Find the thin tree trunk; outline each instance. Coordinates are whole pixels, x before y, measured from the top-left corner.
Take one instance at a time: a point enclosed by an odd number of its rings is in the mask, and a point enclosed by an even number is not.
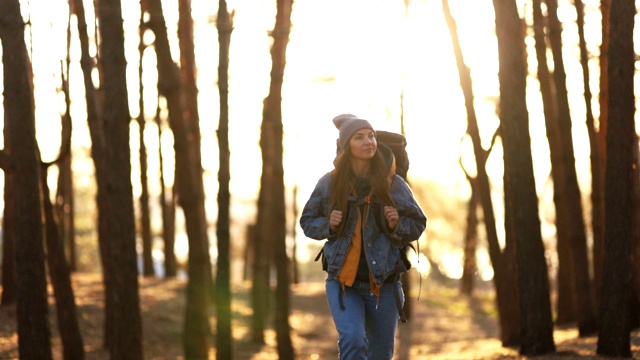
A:
[[[158,106],[155,118],[158,131],[158,145],[159,167],[160,195],[159,199],[162,218],[162,224],[164,251],[164,278],[171,278],[177,276],[177,262],[174,249],[175,241],[175,205],[173,188],[168,193],[164,175],[164,157],[162,149],[162,122],[160,116],[160,110]]]
[[[528,356],[541,355],[555,351],[547,269],[544,255],[538,211],[538,201],[534,181],[525,87],[526,80],[523,53],[524,43],[521,34],[521,23],[515,1],[494,0],[499,55],[500,109],[500,119],[504,153],[505,213],[510,219],[506,229],[516,241],[516,248],[521,310],[521,344],[520,353]]]
[[[58,161],[58,166],[59,172],[56,193],[56,200],[54,204],[59,223],[61,234],[61,240],[64,246],[69,268],[72,272],[76,270],[75,228],[74,217],[74,200],[72,166],[72,152],[68,151],[64,157]],[[65,112],[62,117],[61,136],[72,133],[72,124],[70,112],[71,102],[69,90],[70,48],[71,25],[69,20],[67,34],[67,52],[66,63],[62,73],[62,89],[65,101]],[[72,143],[69,143],[69,149]],[[69,18],[71,20],[71,12]]]
[[[199,140],[193,140],[190,130],[183,117],[183,108],[181,104],[181,87],[178,69],[171,56],[166,26],[163,15],[161,0],[149,0],[149,25],[156,37],[155,44],[158,68],[158,86],[160,94],[167,100],[169,122],[174,135],[174,146],[176,158],[175,181],[179,203],[183,210],[189,244],[188,278],[183,339],[186,358],[207,358],[211,332],[208,320],[208,308],[211,292],[211,266],[204,199],[202,169],[199,159]]]
[[[219,147],[219,159],[220,165],[219,176],[217,236],[218,242],[217,280],[216,278],[217,348],[216,357],[221,360],[232,359],[233,355],[231,319],[230,260],[230,169],[230,154],[228,134],[229,113],[228,98],[229,91],[228,86],[229,51],[234,16],[228,13],[226,0],[219,0],[217,22],[219,47],[218,83],[220,99],[220,116],[217,134]]]
[[[71,280],[71,272],[66,260],[64,246],[55,217],[53,205],[50,199],[50,191],[47,182],[47,174],[48,164],[43,164],[41,170],[41,184],[43,191],[44,215],[46,229],[45,233],[48,268],[55,299],[58,328],[62,342],[64,360],[84,359],[85,355],[83,341],[77,317],[77,310]],[[70,134],[66,141],[70,142]],[[67,154],[62,154],[63,159]]]
[[[293,284],[299,284],[300,280],[300,276],[299,263],[297,257],[297,229],[299,225],[298,221],[297,221],[299,213],[297,205],[298,191],[298,186],[294,185],[292,197],[292,202],[293,206],[292,213],[294,221],[291,229],[293,242],[292,255],[292,280]]]
[[[126,77],[126,63],[124,51],[124,37],[122,11],[120,0],[101,0],[98,7],[99,13],[103,78],[100,84],[104,90],[104,109],[109,109],[103,113],[103,128],[106,144],[106,197],[105,212],[99,215],[106,217],[107,227],[105,231],[108,250],[110,258],[106,272],[113,274],[113,302],[111,342],[109,348],[112,357],[118,359],[143,359],[142,334],[142,322],[140,308],[135,231],[135,218],[134,214],[129,139],[129,126],[130,120],[128,104]]]
[[[468,203],[466,229],[464,239],[464,249],[463,272],[460,284],[460,291],[462,295],[470,296],[473,294],[476,272],[477,274],[477,267],[476,254],[478,235],[477,237],[478,218],[477,214],[478,204],[478,200],[477,179],[467,176],[471,189],[471,195]]]
[[[545,19],[542,13],[541,0],[533,0],[533,14],[535,46],[537,61],[537,77],[540,84],[540,91],[542,99],[546,132],[550,150],[551,169],[553,182],[553,190],[556,215],[556,233],[558,261],[558,266],[556,286],[557,291],[556,306],[556,324],[562,325],[574,322],[576,318],[576,309],[575,305],[572,258],[569,243],[568,223],[569,219],[569,212],[564,184],[566,177],[562,163],[562,146],[559,128],[557,102],[554,96],[555,91],[555,85],[547,64],[547,48],[545,32]]]
[[[144,21],[145,12],[147,11],[147,5],[146,0],[141,0],[141,11],[139,29],[139,60],[138,69],[139,91],[139,113],[137,119],[139,130],[139,150],[140,172],[141,194],[139,199],[140,213],[140,224],[142,243],[142,257],[143,267],[142,272],[144,276],[150,277],[155,275],[153,263],[153,245],[151,229],[149,198],[147,170],[148,170],[147,152],[144,137],[146,125],[144,110],[144,85],[142,80],[143,68],[143,57],[146,46],[143,39],[146,28]]]
[[[520,344],[520,317],[519,302],[514,300],[518,298],[516,272],[507,270],[515,267],[515,253],[511,238],[506,238],[506,246],[503,252],[499,243],[491,193],[491,186],[485,166],[489,153],[482,146],[475,110],[473,106],[474,98],[472,90],[472,80],[470,74],[470,69],[466,66],[458,38],[457,26],[449,8],[447,0],[443,0],[443,9],[449,29],[458,68],[461,87],[465,98],[465,106],[467,113],[467,132],[472,140],[476,162],[478,199],[482,208],[490,258],[494,272],[494,285],[496,293],[496,305],[498,309],[502,346],[515,346]]]
[[[635,111],[634,86],[635,60],[633,36],[634,20],[636,12],[635,1],[614,1],[611,5],[611,23],[609,43],[610,60],[608,64],[608,78],[611,85],[608,99],[609,111],[608,115],[605,207],[606,219],[600,315],[600,327],[597,350],[598,355],[625,357],[631,357],[630,339],[631,323],[630,301],[631,293],[631,260],[633,227],[632,218],[632,179],[635,162],[634,145],[636,138],[634,117]]]
[[[278,0],[275,26],[272,33],[273,41],[271,52],[272,63],[270,89],[267,97],[264,102],[262,130],[260,140],[263,163],[261,185],[261,195],[270,194],[259,201],[259,212],[265,216],[259,217],[258,233],[263,235],[262,242],[268,238],[271,245],[272,257],[277,273],[275,324],[278,354],[280,359],[294,359],[294,352],[290,334],[291,330],[289,322],[290,302],[290,262],[286,250],[286,221],[284,183],[283,154],[282,103],[282,88],[286,59],[286,52],[291,24],[292,0]],[[259,250],[256,254],[264,254]]]
[[[558,114],[558,133],[560,138],[561,160],[563,179],[560,179],[566,201],[567,222],[567,238],[571,253],[573,280],[575,291],[575,304],[580,336],[587,336],[596,332],[597,325],[593,303],[586,235],[585,225],[583,215],[582,198],[576,173],[572,134],[572,126],[562,51],[562,42],[561,38],[562,26],[557,15],[557,0],[546,0],[549,22],[549,35],[554,63],[554,78],[555,82]]]
[[[17,293],[18,346],[20,359],[52,359],[46,280],[45,256],[42,244],[43,234],[42,224],[39,162],[35,131],[35,114],[30,63],[24,38],[24,24],[18,0],[3,1],[0,7],[0,38],[2,45],[3,82],[4,88],[5,146],[4,150],[11,160],[13,203],[9,204],[14,212],[14,228]]]
[[[608,112],[608,103],[609,91],[607,70],[608,68],[609,36],[610,20],[609,22],[611,0],[601,0],[602,26],[602,40],[599,59],[600,69],[600,83],[599,99],[600,111],[598,132],[594,125],[588,124],[591,154],[592,184],[592,192],[591,197],[592,201],[593,245],[593,286],[595,294],[595,309],[600,309],[602,270],[602,265],[604,254],[605,222],[605,202],[604,198],[605,188],[606,153],[606,139]]]
[[[108,227],[107,218],[108,211],[107,202],[108,194],[107,190],[106,177],[107,168],[105,155],[106,151],[105,135],[103,130],[102,107],[99,94],[93,83],[93,71],[95,67],[94,61],[89,52],[89,41],[83,1],[79,0],[71,0],[71,12],[76,15],[81,53],[80,63],[83,75],[87,113],[87,120],[91,142],[91,149],[95,172],[95,178],[97,186],[97,196],[96,200],[98,211],[98,240],[100,257],[103,270],[103,280],[105,288],[104,348],[110,348],[114,330],[112,323],[114,307],[114,294],[112,290],[114,286],[112,279],[113,275],[108,269],[111,258],[109,250],[106,231]]]

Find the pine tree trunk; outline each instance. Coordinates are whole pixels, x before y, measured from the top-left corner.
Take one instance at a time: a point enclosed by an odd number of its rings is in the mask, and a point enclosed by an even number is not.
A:
[[[217,339],[216,343],[217,347],[216,358],[222,360],[233,358],[233,340],[231,324],[232,311],[231,306],[230,271],[230,169],[230,154],[228,132],[229,115],[228,96],[229,92],[228,85],[229,50],[230,46],[231,34],[233,27],[233,15],[229,14],[225,0],[219,0],[217,21],[219,48],[218,83],[220,99],[220,113],[219,124],[217,132],[219,148],[219,159],[220,165],[218,179],[219,179],[217,235],[218,252],[216,286]]]
[[[66,260],[64,244],[61,238],[58,224],[55,219],[53,205],[50,199],[50,191],[47,182],[47,166],[44,165],[41,172],[41,184],[43,191],[46,247],[47,251],[46,255],[50,278],[54,293],[58,326],[63,348],[63,356],[65,360],[83,359],[85,355],[83,341],[77,317],[77,311],[71,279],[71,272]]]
[[[178,69],[171,56],[166,26],[163,15],[161,0],[149,0],[149,25],[156,37],[155,46],[157,56],[158,76],[159,82],[158,86],[160,94],[166,98],[169,116],[169,122],[174,135],[174,146],[176,158],[175,181],[179,203],[183,209],[189,245],[189,259],[187,267],[188,278],[183,339],[185,355],[188,358],[207,358],[211,332],[208,317],[208,308],[211,296],[211,281],[212,277],[203,189],[202,168],[199,160],[199,141],[192,140],[191,124],[185,124],[181,102],[181,86]]]
[[[101,41],[101,53],[100,62],[104,77],[100,87],[104,90],[104,109],[102,126],[105,137],[105,174],[106,193],[104,211],[99,214],[106,219],[105,239],[110,259],[104,271],[112,274],[112,299],[113,311],[109,315],[114,316],[111,320],[112,330],[109,346],[111,357],[119,359],[143,359],[142,336],[142,324],[139,295],[133,195],[131,180],[131,160],[129,142],[129,125],[130,121],[126,79],[126,63],[124,51],[124,37],[122,11],[120,0],[101,0],[98,7]]]
[[[472,90],[472,81],[469,68],[465,64],[457,33],[457,26],[450,12],[447,0],[443,0],[443,8],[451,36],[458,69],[461,87],[465,98],[465,105],[467,113],[467,131],[472,141],[476,163],[478,200],[482,208],[490,258],[494,272],[494,285],[496,293],[496,304],[498,311],[500,325],[502,346],[515,346],[520,344],[520,316],[519,303],[513,300],[517,298],[517,280],[514,271],[507,271],[515,267],[515,254],[513,240],[507,236],[505,249],[502,250],[498,239],[495,216],[491,194],[491,186],[485,166],[489,153],[482,146],[475,110],[473,106],[474,98]]]
[[[529,356],[540,355],[555,351],[547,269],[542,241],[537,196],[535,187],[526,101],[526,83],[525,68],[522,54],[524,45],[521,33],[521,23],[515,1],[494,0],[499,55],[500,109],[500,122],[504,151],[505,213],[509,219],[505,230],[511,231],[516,244],[518,282],[520,291],[521,317],[521,341],[520,354]]]
[[[632,216],[632,179],[635,162],[634,145],[636,141],[634,116],[635,112],[634,86],[635,60],[633,36],[634,20],[636,10],[634,1],[615,1],[611,4],[608,75],[610,89],[608,102],[607,145],[605,204],[606,222],[601,294],[600,323],[597,351],[598,355],[625,357],[631,357],[630,339],[631,323],[630,301],[631,293],[631,258],[633,229]]]
[[[596,332],[597,326],[593,304],[585,225],[583,216],[582,197],[578,183],[573,145],[572,126],[562,51],[562,42],[561,38],[562,26],[557,15],[557,0],[547,0],[547,6],[549,22],[549,34],[554,64],[554,79],[558,109],[558,132],[560,139],[560,164],[563,169],[561,183],[566,203],[566,214],[567,238],[571,254],[572,270],[576,311],[580,336],[587,336]]]
[[[13,202],[9,205],[13,210],[17,291],[17,311],[19,355],[21,359],[52,359],[46,280],[45,257],[42,241],[43,233],[41,211],[40,172],[35,130],[35,114],[30,63],[24,38],[24,24],[18,0],[4,1],[0,7],[0,38],[2,45],[4,112],[5,151],[11,161],[11,167]]]
[[[294,353],[291,337],[291,328],[289,323],[290,303],[290,263],[286,250],[286,221],[283,158],[282,89],[286,59],[286,52],[291,24],[292,0],[278,0],[275,26],[272,32],[273,40],[271,51],[272,62],[270,87],[268,95],[264,102],[262,130],[260,140],[263,161],[261,194],[269,193],[259,205],[259,212],[266,215],[260,218],[263,222],[258,222],[258,233],[265,235],[262,242],[268,237],[271,244],[272,257],[277,273],[277,281],[275,315],[275,324],[278,354],[280,359],[294,359]]]

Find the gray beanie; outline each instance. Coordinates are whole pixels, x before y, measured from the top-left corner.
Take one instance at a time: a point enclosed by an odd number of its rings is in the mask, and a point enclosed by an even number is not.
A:
[[[333,123],[339,130],[338,147],[339,145],[340,150],[344,150],[349,143],[350,139],[358,130],[365,129],[369,129],[375,132],[375,131],[371,125],[367,120],[359,118],[355,115],[346,113],[348,114],[341,114],[333,118]]]

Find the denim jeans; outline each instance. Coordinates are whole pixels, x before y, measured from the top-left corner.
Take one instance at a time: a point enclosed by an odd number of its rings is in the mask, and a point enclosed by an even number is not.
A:
[[[379,300],[370,290],[369,282],[356,281],[352,287],[346,287],[343,293],[340,284],[337,280],[326,279],[326,294],[333,319],[339,335],[338,346],[341,360],[353,360],[357,359],[376,360],[388,360],[392,359],[394,348],[395,333],[399,318],[393,286],[397,287],[402,304],[405,302],[401,282],[385,283],[380,290],[380,296]],[[341,298],[345,309],[341,309],[340,298]]]

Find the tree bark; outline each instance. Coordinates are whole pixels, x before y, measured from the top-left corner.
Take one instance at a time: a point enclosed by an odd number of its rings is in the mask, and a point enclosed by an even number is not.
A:
[[[518,301],[514,301],[517,297],[517,286],[516,271],[506,271],[515,267],[515,258],[514,245],[511,238],[506,238],[506,248],[502,250],[498,239],[495,216],[491,194],[491,185],[485,167],[489,153],[482,146],[475,110],[473,106],[474,98],[472,90],[472,81],[469,68],[465,64],[457,33],[457,26],[449,8],[447,0],[443,0],[443,9],[451,36],[458,69],[461,87],[464,95],[467,114],[467,132],[472,140],[476,164],[476,176],[478,200],[482,208],[490,258],[494,272],[493,280],[496,293],[496,305],[498,309],[502,346],[518,346],[520,342],[520,313]]]
[[[0,306],[6,306],[15,304],[17,293],[15,253],[14,215],[13,206],[13,177],[10,171],[4,170],[5,177],[4,194],[4,205],[2,223],[2,294],[0,301]],[[4,144],[8,144],[8,135],[5,129]]]
[[[505,230],[511,231],[516,243],[516,248],[521,310],[521,341],[520,354],[529,356],[540,355],[555,351],[547,269],[542,241],[538,208],[538,200],[534,182],[528,115],[526,104],[526,80],[523,53],[524,44],[521,34],[521,24],[515,1],[494,0],[499,56],[500,108],[500,118],[504,155],[505,213],[510,218]]]
[[[593,237],[593,286],[595,294],[595,309],[600,309],[602,270],[602,265],[604,254],[605,222],[605,203],[604,199],[605,187],[606,155],[606,140],[608,112],[608,101],[609,91],[607,71],[608,67],[609,37],[610,20],[609,22],[611,0],[601,0],[602,26],[602,40],[599,59],[600,69],[600,83],[599,99],[600,111],[598,132],[594,125],[588,126],[590,143],[592,176],[592,209]]]
[[[256,254],[265,254],[260,249],[264,248],[266,242],[273,246],[266,251],[272,251],[272,259],[277,272],[277,279],[275,324],[278,354],[280,359],[294,359],[294,352],[290,334],[291,330],[289,322],[290,302],[290,260],[287,255],[286,248],[286,221],[283,158],[283,136],[281,103],[282,99],[282,88],[286,59],[286,52],[291,24],[292,0],[278,0],[275,26],[272,32],[273,40],[271,51],[272,62],[270,87],[268,95],[264,102],[263,118],[260,141],[263,162],[259,206],[258,231],[261,235]],[[258,270],[257,266],[254,271]]]
[[[104,270],[112,274],[113,295],[112,330],[109,347],[112,358],[121,359],[143,359],[142,336],[142,323],[140,308],[134,216],[129,139],[129,126],[130,120],[128,105],[126,77],[126,62],[124,52],[124,37],[122,11],[120,0],[101,0],[98,7],[101,41],[101,63],[104,76],[101,83],[104,93],[103,132],[105,136],[105,172],[106,198],[105,211],[99,214],[106,218],[105,238],[110,259]]]
[[[160,94],[166,98],[169,116],[169,122],[174,135],[174,146],[176,158],[175,181],[179,204],[183,209],[189,245],[187,299],[183,337],[185,356],[189,358],[207,358],[211,332],[208,320],[208,306],[210,302],[212,275],[204,200],[202,170],[199,160],[199,139],[194,141],[189,124],[185,123],[181,101],[181,87],[179,71],[171,56],[166,26],[163,15],[161,0],[149,0],[149,25],[156,37],[155,44],[158,68],[158,87]]]
[[[2,53],[5,119],[4,129],[5,135],[5,151],[12,161],[11,169],[13,201],[9,206],[13,210],[17,291],[18,348],[21,359],[52,359],[46,280],[45,257],[42,241],[43,237],[41,203],[39,160],[35,132],[35,119],[31,69],[24,37],[24,24],[18,0],[3,1],[0,7],[0,38],[3,49]]]
[[[546,20],[542,13],[541,0],[533,0],[533,13],[535,48],[538,65],[537,70],[537,77],[540,84],[540,91],[542,99],[546,132],[550,150],[551,170],[553,182],[554,203],[556,212],[556,237],[558,260],[558,267],[556,285],[557,292],[556,305],[556,324],[562,325],[572,323],[576,320],[576,313],[573,276],[573,261],[570,250],[568,228],[569,212],[564,184],[566,176],[562,162],[562,147],[559,128],[557,99],[554,95],[556,90],[554,80],[551,76],[547,61],[547,40],[545,34],[545,26]]]
[[[560,164],[563,169],[562,173],[564,178],[560,180],[566,203],[566,209],[562,209],[567,213],[567,238],[571,255],[573,281],[575,289],[575,304],[580,336],[587,336],[596,332],[597,325],[593,303],[586,235],[585,225],[583,216],[582,197],[577,178],[572,133],[572,127],[562,50],[562,42],[561,38],[562,26],[557,15],[557,0],[547,0],[547,6],[549,21],[549,34],[554,63],[554,79],[558,109],[558,132],[560,139]]]
[[[228,88],[229,51],[233,22],[233,15],[228,13],[226,0],[219,0],[217,21],[219,48],[218,83],[220,99],[220,111],[219,124],[217,132],[219,148],[219,164],[218,219],[217,223],[218,253],[216,286],[217,338],[217,348],[216,357],[221,360],[232,359],[233,355],[231,319],[232,314],[231,303],[230,274],[230,174],[230,163],[229,134],[228,125],[229,121]]]
[[[635,112],[634,85],[635,60],[633,36],[634,18],[636,12],[635,1],[613,1],[611,5],[609,46],[610,60],[608,64],[608,76],[610,87],[608,102],[607,149],[605,196],[605,214],[606,219],[600,315],[600,327],[597,350],[598,355],[625,357],[631,357],[630,338],[630,323],[631,271],[632,243],[632,204],[633,168],[635,163],[634,144],[636,140],[634,116]]]
[[[141,11],[139,27],[139,60],[138,69],[139,91],[139,112],[137,120],[139,131],[139,153],[141,194],[139,199],[140,215],[140,225],[142,244],[142,259],[143,267],[142,272],[144,276],[150,277],[155,276],[155,271],[153,263],[153,243],[151,227],[148,184],[147,169],[148,171],[147,151],[144,139],[144,134],[146,126],[146,121],[144,111],[144,85],[142,80],[143,70],[143,57],[146,46],[143,39],[146,28],[144,21],[144,15],[147,9],[147,4],[146,0],[141,0]]]
[[[162,149],[162,122],[160,118],[160,110],[157,109],[155,120],[158,131],[158,145],[159,167],[160,195],[159,199],[162,219],[162,229],[164,249],[164,278],[171,278],[177,276],[177,262],[175,254],[175,204],[174,187],[168,192],[164,174],[164,157]]]
[[[77,311],[71,279],[71,272],[66,259],[64,246],[58,224],[54,214],[54,208],[50,198],[50,191],[47,182],[47,164],[43,164],[41,170],[41,184],[43,191],[44,214],[45,224],[45,234],[47,254],[46,258],[55,299],[58,328],[63,346],[63,356],[65,360],[84,359],[85,355],[83,341],[77,317]],[[67,140],[70,141],[70,134]]]

